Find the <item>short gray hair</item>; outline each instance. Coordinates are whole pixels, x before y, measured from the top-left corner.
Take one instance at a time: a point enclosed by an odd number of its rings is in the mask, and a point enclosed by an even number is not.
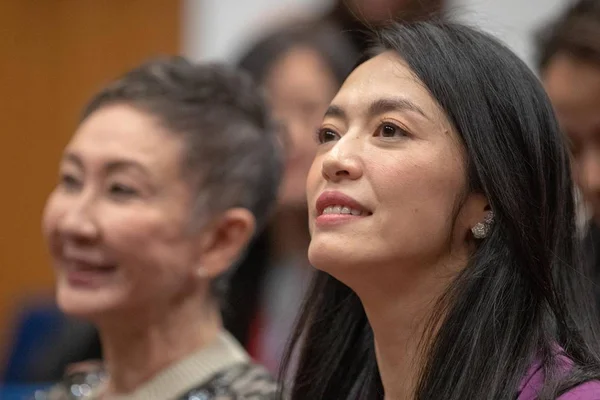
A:
[[[107,105],[122,103],[130,105],[153,116],[170,131],[181,136],[185,140],[186,154],[183,161],[184,173],[197,188],[197,204],[194,220],[206,220],[207,216],[235,207],[242,207],[251,211],[256,219],[258,232],[265,223],[274,206],[282,173],[283,155],[279,134],[272,123],[264,97],[248,74],[220,63],[195,65],[181,57],[153,59],[130,71],[95,95],[83,111],[82,119],[86,118],[95,111]]]

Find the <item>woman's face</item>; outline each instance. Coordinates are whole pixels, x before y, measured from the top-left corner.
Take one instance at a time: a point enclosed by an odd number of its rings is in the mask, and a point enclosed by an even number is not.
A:
[[[386,52],[359,66],[345,82],[327,111],[318,136],[319,146],[307,180],[307,194],[309,206],[309,223],[312,239],[309,249],[310,262],[317,268],[332,271],[360,266],[371,267],[379,265],[402,266],[403,271],[426,264],[438,263],[451,253],[463,256],[469,228],[484,218],[484,214],[466,194],[466,176],[464,150],[456,133],[437,102],[401,59],[391,52]]]
[[[43,229],[55,267],[57,276],[57,298],[60,306],[66,313],[93,319],[115,312],[136,310],[146,304],[168,304],[175,301],[192,286],[198,239],[189,229],[190,210],[193,198],[190,185],[183,179],[181,170],[182,140],[159,126],[152,117],[127,105],[120,104],[106,106],[96,111],[83,121],[65,150],[60,165],[60,181],[47,201],[43,221]]]
[[[265,81],[266,88],[275,118],[282,123],[287,131],[290,142],[289,152],[285,168],[284,177],[279,196],[279,203],[281,208],[298,208],[306,206],[305,185],[307,174],[315,154],[316,148],[315,142],[312,138],[322,119],[323,115],[337,88],[336,80],[328,66],[317,52],[307,47],[297,47],[287,52],[274,63]]]

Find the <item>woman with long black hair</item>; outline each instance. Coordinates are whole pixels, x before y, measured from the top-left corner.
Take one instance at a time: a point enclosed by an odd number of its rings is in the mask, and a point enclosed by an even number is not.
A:
[[[300,357],[290,394],[293,400],[316,399],[456,400],[475,399],[600,399],[600,364],[591,291],[575,255],[575,222],[568,154],[549,102],[537,78],[511,51],[488,36],[463,26],[446,23],[426,22],[395,26],[379,34],[379,44],[372,56],[354,70],[330,105],[317,136],[319,149],[307,181],[310,235],[309,260],[318,270],[287,356],[300,346]]]

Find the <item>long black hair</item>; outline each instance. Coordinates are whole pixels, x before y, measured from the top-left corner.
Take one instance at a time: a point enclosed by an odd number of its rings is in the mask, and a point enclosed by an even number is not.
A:
[[[432,336],[414,398],[421,400],[515,399],[520,384],[532,362],[539,361],[547,378],[540,399],[551,399],[579,383],[600,377],[600,368],[594,306],[589,295],[591,291],[575,254],[575,218],[568,154],[548,99],[538,79],[518,57],[492,37],[465,26],[441,22],[419,22],[405,25],[395,25],[379,33],[373,55],[392,50],[403,59],[439,103],[461,138],[467,155],[469,190],[485,194],[495,214],[495,222],[488,237],[477,245],[468,264],[440,299],[429,325],[440,327]],[[326,273],[319,271],[309,292],[286,358],[288,366],[294,346],[300,346],[301,353],[293,385],[289,389],[292,400],[343,399],[383,399],[383,389],[375,357],[373,333],[360,300],[350,288]],[[574,363],[567,372],[560,370],[557,352],[562,350]]]

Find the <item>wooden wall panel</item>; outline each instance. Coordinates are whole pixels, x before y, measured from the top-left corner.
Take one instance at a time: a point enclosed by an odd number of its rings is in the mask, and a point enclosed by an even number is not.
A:
[[[52,294],[53,277],[40,234],[40,218],[46,196],[56,181],[58,160],[63,147],[76,127],[79,111],[89,96],[113,78],[146,59],[159,54],[174,54],[179,53],[181,5],[177,0],[4,0],[0,4],[0,130],[1,134],[0,157],[0,344],[5,343],[11,328],[10,322],[18,303],[29,296],[40,294]]]

